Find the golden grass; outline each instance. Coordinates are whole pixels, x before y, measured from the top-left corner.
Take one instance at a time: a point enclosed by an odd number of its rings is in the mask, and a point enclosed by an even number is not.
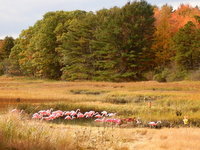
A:
[[[187,81],[166,83],[159,83],[154,81],[142,82],[115,83],[107,82],[91,82],[87,81],[79,82],[52,81],[42,80],[32,80],[21,77],[20,78],[0,77],[0,108],[10,106],[27,103],[36,104],[44,103],[52,106],[52,102],[60,102],[73,108],[78,107],[89,109],[103,110],[114,111],[118,113],[119,117],[139,117],[145,120],[181,120],[185,114],[192,119],[200,119],[200,110],[198,107],[200,104],[200,82]],[[176,111],[178,110],[182,112],[182,117],[176,117]],[[152,106],[149,110],[148,104],[148,100],[152,101]],[[20,98],[20,103],[16,102],[16,98]]]
[[[32,113],[40,109],[53,107],[54,108],[73,109],[80,108],[83,110],[88,110],[93,109],[98,110],[106,110],[110,112],[117,112],[119,117],[140,117],[143,121],[160,120],[167,120],[171,122],[182,121],[184,115],[189,116],[189,122],[195,121],[196,124],[200,119],[200,82],[193,82],[189,81],[165,83],[160,83],[152,81],[146,82],[113,83],[107,82],[72,82],[56,81],[34,80],[22,78],[0,77],[0,108],[6,108],[18,106],[25,108],[25,111]],[[126,128],[127,125],[107,127],[103,125],[89,126],[84,126],[64,124],[55,124],[30,120],[28,115],[21,116],[10,114],[0,114],[0,149],[31,150],[52,150],[66,150],[84,150],[88,149],[95,150],[199,150],[200,128],[164,128],[159,130],[144,128]],[[148,107],[148,100],[152,101],[152,108]],[[182,112],[182,116],[176,116],[177,110]],[[20,98],[20,102],[15,99]],[[42,103],[46,105],[39,105]],[[199,124],[193,126],[200,126]]]
[[[25,115],[11,114],[8,113],[0,116],[0,149],[30,150],[71,150],[114,150],[200,150],[199,138],[200,139],[200,128],[179,128],[163,129],[155,130],[157,129],[137,128],[120,128],[115,126],[111,127],[84,127],[75,125],[50,124],[45,122],[29,120]]]

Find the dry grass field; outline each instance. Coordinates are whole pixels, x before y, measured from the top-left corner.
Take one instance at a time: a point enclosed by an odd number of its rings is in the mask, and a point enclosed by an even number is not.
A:
[[[93,109],[94,110],[105,110],[118,113],[118,116],[125,117],[139,117],[146,120],[177,120],[182,119],[186,114],[191,120],[196,119],[200,119],[200,82],[193,82],[189,81],[165,83],[159,83],[154,81],[144,82],[115,83],[103,82],[74,82],[54,81],[34,80],[30,80],[23,78],[16,78],[0,77],[0,104],[1,108],[9,107],[16,104],[26,108],[29,112],[27,104],[32,104],[29,106],[38,105],[37,109],[43,108],[55,107],[59,109],[77,109],[78,107],[83,110]],[[177,117],[176,113],[178,110],[183,114]],[[153,105],[149,109],[149,102]],[[39,107],[42,102],[43,106]],[[20,98],[20,101],[16,100]]]
[[[159,83],[154,81],[144,82],[115,83],[105,82],[72,82],[58,81],[36,80],[27,79],[23,77],[14,78],[8,77],[0,77],[0,149],[7,149],[24,150],[31,149],[44,150],[59,149],[102,150],[140,150],[166,150],[199,150],[200,129],[195,127],[200,127],[200,82],[193,82],[189,81],[165,83]],[[132,125],[126,124],[110,126],[103,126],[90,122],[75,122],[72,124],[65,122],[52,122],[48,123],[44,121],[32,121],[30,115],[40,110],[49,108],[65,110],[74,110],[79,108],[84,112],[89,110],[115,112],[117,113],[117,118],[129,118],[138,117],[145,123],[152,121],[160,121],[170,123],[170,126],[175,128],[149,129],[148,127],[143,128],[136,128]],[[6,113],[11,109],[16,107],[26,112],[22,115]],[[189,124],[187,127],[177,128],[178,127],[184,126],[182,121],[185,115],[189,117]],[[177,112],[181,112],[181,115],[177,115]],[[151,107],[149,106],[151,101]]]
[[[0,149],[3,150],[43,150],[200,150],[199,138],[200,139],[200,128],[169,128],[159,129],[137,128],[101,127],[94,127],[73,125],[54,124],[38,121],[29,120],[25,116],[21,116],[14,114],[8,114],[0,116]]]

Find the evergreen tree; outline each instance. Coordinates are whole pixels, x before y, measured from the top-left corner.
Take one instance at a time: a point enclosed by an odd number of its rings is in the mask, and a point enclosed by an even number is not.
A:
[[[176,51],[175,61],[180,68],[184,70],[194,70],[199,69],[200,65],[200,29],[197,29],[194,23],[190,21],[186,24],[186,25],[177,32],[173,39],[173,47]]]
[[[98,69],[97,72],[99,72],[99,76],[103,76],[99,79],[116,80],[135,80],[141,78],[144,71],[148,70],[149,67],[151,50],[150,49],[152,42],[152,35],[154,31],[154,26],[153,7],[143,0],[138,2],[129,3],[120,9],[116,7],[106,11],[106,10],[97,13],[97,15],[103,15],[98,18],[103,18],[101,25],[95,33],[96,41],[94,41],[94,46],[96,55],[98,55],[96,65]]]
[[[62,65],[64,66],[62,69],[63,73],[62,74],[62,79],[73,80],[79,79],[83,80],[87,80],[92,78],[94,72],[93,61],[93,52],[91,46],[91,41],[93,38],[93,31],[95,27],[95,23],[93,19],[95,15],[91,12],[92,13],[87,13],[83,11],[75,11],[74,13],[74,17],[71,19],[67,20],[66,24],[67,26],[67,32],[62,34],[62,40],[61,38],[62,43],[61,47],[57,50],[62,53],[63,58],[62,59]]]

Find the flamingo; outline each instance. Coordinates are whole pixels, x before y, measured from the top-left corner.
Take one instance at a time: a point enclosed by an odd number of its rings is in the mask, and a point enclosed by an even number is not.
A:
[[[40,110],[38,113],[43,116],[48,115],[48,112],[45,110]]]
[[[89,118],[92,117],[92,114],[88,112],[85,112],[84,114],[85,118]]]
[[[71,115],[71,112],[70,111],[66,111],[65,110],[64,115],[69,116],[67,115]]]
[[[87,118],[89,118],[93,117],[94,113],[93,111],[89,111],[91,112],[87,112],[83,115]]]
[[[121,124],[121,120],[119,119],[113,119],[113,121],[112,122],[117,124]]]
[[[116,115],[116,113],[109,113],[105,116],[111,117]]]
[[[69,115],[73,116],[77,115],[77,114],[80,110],[81,109],[77,109],[76,111],[72,110],[70,113],[72,114]]]
[[[88,112],[91,117],[93,117],[95,113],[95,111],[90,111]]]
[[[106,119],[105,122],[108,122],[112,123],[121,124],[121,119]]]
[[[42,117],[42,120],[45,120],[48,121],[52,119],[49,117]]]
[[[161,121],[156,121],[158,122],[150,122],[147,124],[151,127],[158,127],[158,124],[161,124]]]
[[[50,120],[52,120],[56,119],[56,115],[52,114],[49,116]]]
[[[98,119],[100,118],[93,120],[96,122],[105,122],[105,117],[101,119]]]
[[[53,109],[54,108],[50,108],[52,109],[46,110],[47,115],[50,116]]]
[[[70,116],[66,116],[65,119],[69,120],[73,120],[72,119]]]
[[[84,113],[83,115],[80,111],[77,115],[77,118],[84,118]]]
[[[98,114],[93,117],[97,118],[102,118],[102,115]]]
[[[70,117],[72,116],[67,116],[66,115],[65,120],[72,120],[76,118],[74,116]]]
[[[63,111],[59,110],[52,112],[52,114],[60,114],[62,116],[63,115]]]
[[[75,111],[71,111],[71,114],[69,115],[74,116],[77,114]]]
[[[33,113],[32,119],[41,119],[42,117],[40,114],[36,113],[34,115]]]
[[[105,122],[113,122],[113,119],[106,119]]]
[[[107,116],[108,112],[107,114],[107,111],[102,111],[101,114],[105,116]]]
[[[136,124],[141,124],[142,123],[140,119],[138,117],[136,120]]]

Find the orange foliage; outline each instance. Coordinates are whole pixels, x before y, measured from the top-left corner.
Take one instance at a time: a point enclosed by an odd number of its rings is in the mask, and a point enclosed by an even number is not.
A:
[[[200,26],[194,17],[195,15],[200,16],[200,9],[191,7],[190,5],[184,5],[182,4],[177,10],[172,13],[172,16],[170,20],[170,24],[172,24],[172,32],[176,32],[186,24],[187,24],[188,21],[191,21],[200,28]]]
[[[172,11],[170,15],[168,15],[169,19],[168,17],[170,26],[171,29],[170,30],[171,33],[175,33],[186,24],[187,24],[188,21],[192,21],[198,28],[200,28],[200,24],[198,23],[194,17],[195,16],[200,16],[200,9],[196,7],[193,7],[189,5],[186,5],[182,4],[177,10],[173,11]],[[154,9],[154,16],[156,19],[155,26],[157,27],[161,24],[162,24],[164,13],[167,13],[166,10],[163,10],[164,7],[167,7],[165,6],[164,5],[161,9],[157,8]],[[168,7],[170,7],[169,5]]]
[[[156,31],[154,35],[154,41],[155,41],[152,47],[153,51],[154,51],[155,55],[154,63],[159,65],[164,66],[170,62],[172,57],[176,54],[175,53],[171,48],[170,50],[170,41],[171,39],[179,29],[183,27],[188,21],[192,21],[199,29],[200,25],[195,18],[195,16],[200,16],[200,9],[195,7],[195,8],[189,5],[186,5],[182,4],[177,10],[173,11],[172,7],[167,5],[162,6],[162,8],[155,8],[154,11],[154,16],[156,20],[155,23]]]

